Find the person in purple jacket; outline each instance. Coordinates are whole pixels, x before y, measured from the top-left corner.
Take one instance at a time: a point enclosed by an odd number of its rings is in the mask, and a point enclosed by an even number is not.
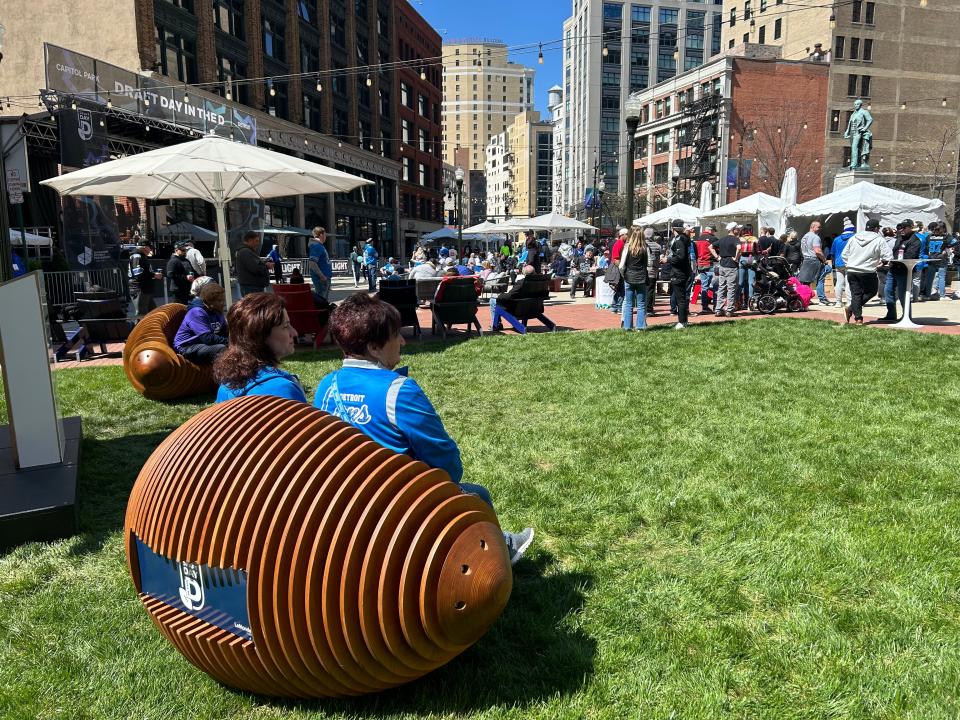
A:
[[[197,297],[201,302],[200,306],[190,307],[186,314],[174,339],[174,348],[180,355],[198,364],[211,364],[226,348],[228,343],[227,324],[223,313],[225,306],[225,295],[223,287],[214,282],[210,282],[200,288]]]

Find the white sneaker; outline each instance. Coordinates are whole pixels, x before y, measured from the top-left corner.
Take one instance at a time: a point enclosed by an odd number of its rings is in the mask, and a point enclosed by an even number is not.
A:
[[[508,549],[511,565],[515,565],[522,557],[531,544],[534,538],[534,529],[532,527],[523,529],[520,533],[503,532]]]
[[[674,329],[680,330],[678,329],[683,329],[687,326],[685,324],[678,322],[674,327]]]

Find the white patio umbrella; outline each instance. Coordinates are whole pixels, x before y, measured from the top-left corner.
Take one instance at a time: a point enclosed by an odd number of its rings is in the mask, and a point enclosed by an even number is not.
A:
[[[786,220],[788,209],[796,205],[797,197],[797,172],[795,168],[791,167],[786,170],[782,184],[780,197],[781,205],[781,211],[776,228],[777,235],[786,231]]]
[[[547,214],[528,219],[520,218],[510,221],[516,229],[547,230],[596,230],[596,227],[587,223],[553,212]]]
[[[674,220],[679,220],[685,223],[694,224],[698,224],[698,216],[699,212],[698,208],[682,203],[677,203],[667,207],[636,219],[633,223],[635,225],[659,225],[668,224]]]
[[[506,233],[506,228],[501,225],[487,221],[482,222],[463,230],[464,234],[483,235],[496,235]]]
[[[232,301],[230,278],[230,255],[227,239],[226,204],[235,199],[255,199],[348,191],[373,182],[321,165],[247,144],[213,136],[166,147],[93,166],[41,182],[63,195],[120,195],[150,199],[203,199],[214,205],[217,217],[218,246],[228,306]]]

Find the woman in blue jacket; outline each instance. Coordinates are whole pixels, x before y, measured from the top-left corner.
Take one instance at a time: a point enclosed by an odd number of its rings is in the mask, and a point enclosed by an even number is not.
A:
[[[297,333],[290,322],[282,300],[272,293],[251,293],[232,306],[227,317],[229,332],[229,346],[216,360],[213,367],[214,378],[220,385],[217,396],[217,403],[247,395],[266,395],[306,402],[304,390],[298,378],[278,367],[280,360],[294,352]]]
[[[463,468],[458,447],[446,431],[436,410],[419,385],[407,375],[406,367],[396,370],[404,340],[400,332],[400,315],[394,307],[365,293],[356,293],[340,303],[330,316],[330,333],[344,353],[343,368],[324,377],[317,389],[314,402],[315,406],[348,422],[385,447],[446,471],[465,492],[476,494],[493,507],[489,492],[482,486],[462,482]],[[514,564],[518,561],[532,541],[534,532],[531,527],[519,533],[503,532]]]

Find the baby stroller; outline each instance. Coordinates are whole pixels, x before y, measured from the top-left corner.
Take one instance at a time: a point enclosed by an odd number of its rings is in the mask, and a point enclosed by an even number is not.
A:
[[[754,293],[749,303],[749,309],[766,314],[772,314],[779,309],[785,309],[791,312],[798,312],[807,308],[805,302],[789,282],[791,275],[789,265],[783,257],[776,256],[770,257],[762,257],[753,264],[756,275],[754,286]]]

